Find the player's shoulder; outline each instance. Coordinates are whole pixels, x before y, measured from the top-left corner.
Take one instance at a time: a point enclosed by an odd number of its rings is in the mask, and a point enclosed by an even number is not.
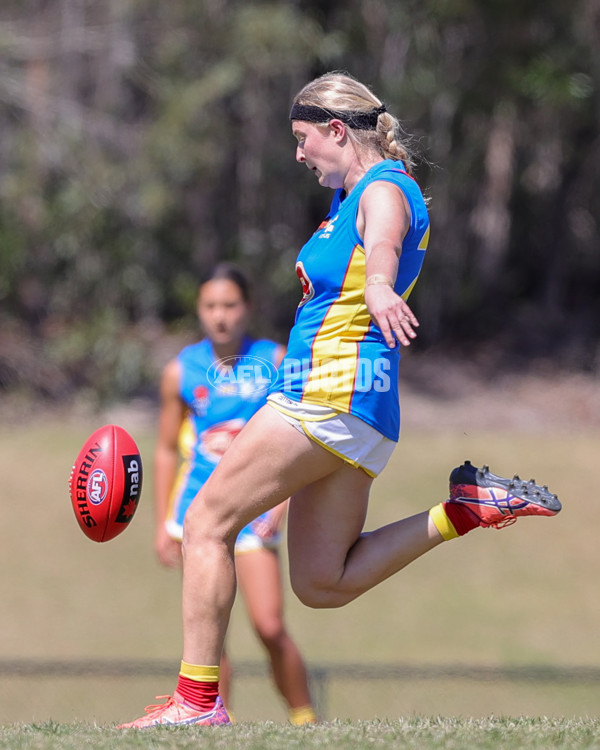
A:
[[[200,364],[203,364],[207,359],[212,361],[212,348],[208,339],[203,339],[199,341],[188,345],[182,348],[176,358],[180,363],[187,364],[192,362]]]
[[[179,357],[176,357],[167,362],[167,363],[164,367],[162,373],[162,382],[170,382],[178,380],[180,376],[182,367]]]
[[[380,204],[385,201],[386,189],[392,201],[400,196],[402,201],[410,210],[412,225],[424,230],[429,223],[426,203],[419,185],[413,177],[406,169],[402,161],[385,160],[379,164],[372,174],[372,179],[365,189],[363,198],[370,199],[373,203]]]

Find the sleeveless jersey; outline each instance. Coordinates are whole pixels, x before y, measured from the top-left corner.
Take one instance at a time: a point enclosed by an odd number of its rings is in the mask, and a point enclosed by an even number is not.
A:
[[[371,320],[364,299],[366,256],[356,225],[359,202],[366,187],[374,181],[392,182],[402,190],[410,208],[411,224],[403,243],[394,290],[406,300],[415,284],[421,269],[429,237],[429,221],[425,203],[418,185],[404,170],[402,162],[386,160],[373,166],[342,201],[342,190],[336,190],[329,214],[318,230],[300,251],[296,265],[303,292],[289,340],[287,352],[271,392],[282,392],[290,399],[325,405],[337,411],[355,415],[394,441],[398,440],[400,422],[398,388],[400,346],[389,349],[381,331]]]
[[[218,361],[208,338],[183,349],[178,357],[180,368],[180,396],[188,409],[179,434],[179,449],[183,460],[169,502],[166,524],[169,533],[176,539],[182,539],[184,516],[190,504],[242,427],[265,402],[269,384],[275,378],[275,359],[279,344],[268,340],[256,340],[246,337],[237,356]],[[240,537],[247,531],[248,526],[240,533]]]

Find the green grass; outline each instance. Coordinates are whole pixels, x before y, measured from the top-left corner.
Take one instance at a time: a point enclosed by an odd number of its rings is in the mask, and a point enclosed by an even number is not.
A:
[[[503,718],[461,719],[413,717],[399,720],[337,721],[317,726],[298,729],[273,723],[252,723],[220,728],[162,728],[141,733],[129,732],[125,734],[111,728],[81,724],[58,724],[50,722],[41,725],[11,726],[0,728],[0,748],[11,750],[78,750],[88,747],[98,750],[124,750],[128,748],[146,748],[152,750],[182,750],[202,748],[208,750],[285,750],[301,749],[361,750],[372,747],[388,750],[434,750],[439,747],[448,750],[546,750],[550,748],[569,750],[600,747],[600,721],[591,719]]]
[[[0,748],[217,747],[368,747],[599,747],[597,722],[600,693],[600,684],[523,683],[458,680],[333,680],[326,688],[327,724],[299,732],[286,726],[282,704],[265,678],[238,679],[233,689],[238,727],[217,731],[185,730],[124,737],[109,727],[140,714],[156,695],[171,692],[181,651],[180,618],[180,574],[160,568],[152,552],[152,457],[155,422],[110,417],[76,421],[69,418],[22,425],[0,424],[0,468],[3,521],[0,587],[0,659],[172,659],[173,677],[81,678],[24,678],[0,674]],[[522,434],[510,430],[453,430],[422,431],[407,426],[390,466],[375,484],[367,526],[372,527],[421,510],[444,498],[449,470],[467,457],[502,474],[517,472],[548,484],[564,500],[564,511],[557,519],[526,519],[501,532],[482,531],[438,548],[345,609],[319,612],[305,608],[286,589],[287,621],[309,664],[419,664],[600,666],[597,638],[598,623],[597,478],[600,432],[560,430]],[[72,462],[86,436],[106,421],[118,421],[138,439],[145,463],[145,485],[139,512],[125,534],[103,545],[88,541],[79,530],[68,499],[67,480]],[[227,646],[234,661],[264,660],[240,605],[236,602]],[[506,719],[489,717],[549,717],[545,719]]]

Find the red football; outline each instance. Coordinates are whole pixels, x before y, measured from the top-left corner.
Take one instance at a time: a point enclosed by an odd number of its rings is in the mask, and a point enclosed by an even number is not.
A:
[[[137,508],[142,486],[142,462],[138,447],[127,431],[116,425],[105,425],[94,432],[85,442],[72,468],[69,484],[71,501],[78,522],[85,535],[96,542],[106,542],[121,533],[131,521]]]

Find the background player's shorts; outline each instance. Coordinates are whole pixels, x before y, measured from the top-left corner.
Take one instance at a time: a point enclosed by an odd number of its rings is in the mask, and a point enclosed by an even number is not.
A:
[[[267,537],[263,537],[256,533],[254,526],[255,522],[265,521],[268,515],[268,512],[258,517],[259,518],[244,527],[240,532],[237,538],[235,546],[235,554],[243,553],[260,549],[277,550],[281,543],[281,533],[278,532]],[[167,520],[165,526],[170,536],[177,541],[181,542],[183,538],[183,526],[171,520]]]
[[[261,521],[265,521],[269,514],[268,511],[261,515],[254,521],[252,521],[241,530],[235,542],[235,555],[244,552],[251,552],[256,549],[263,549],[278,550],[281,543],[281,531],[267,537],[259,536],[254,529],[254,524]],[[183,538],[183,526],[170,519],[165,523],[165,527],[170,536],[177,541],[181,542]]]
[[[371,476],[376,477],[386,465],[397,443],[382,435],[374,428],[354,415],[335,411],[328,407],[304,402],[300,403],[290,399],[281,393],[271,393],[266,402],[280,413],[282,417],[301,432],[351,465],[362,469]]]
[[[258,535],[253,529],[253,522],[243,528],[239,534],[236,541],[234,550],[236,555],[262,549],[272,550],[276,551],[279,547],[281,542],[281,533],[277,533],[266,538]]]

